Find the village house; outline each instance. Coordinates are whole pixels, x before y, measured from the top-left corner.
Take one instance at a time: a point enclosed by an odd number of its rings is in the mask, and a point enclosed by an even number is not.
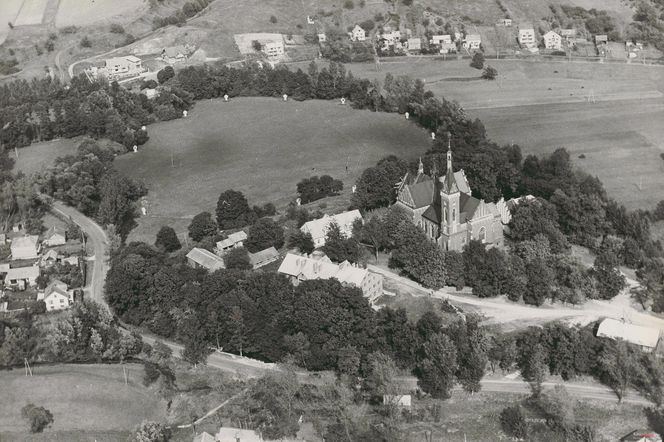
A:
[[[49,249],[48,251],[41,256],[40,265],[43,266],[50,266],[54,264],[58,261],[59,257],[59,256],[58,252],[52,249]]]
[[[64,264],[68,264],[74,266],[78,266],[79,264],[79,257],[75,255],[69,256],[70,257],[65,257],[61,255],[59,258],[61,263],[64,265]]]
[[[68,286],[63,281],[55,280],[48,285],[43,294],[38,295],[38,299],[42,299],[45,303],[47,311],[61,310],[68,309],[74,302],[73,290],[68,290]]]
[[[209,251],[201,248],[193,248],[186,256],[189,266],[193,268],[203,268],[211,272],[225,268],[224,260]]]
[[[257,269],[277,260],[279,258],[279,254],[275,247],[271,247],[255,253],[250,253],[249,256],[253,269]]]
[[[53,226],[48,229],[44,236],[43,242],[44,246],[50,247],[62,245],[66,244],[66,232],[64,228]]]
[[[193,442],[216,442],[217,440],[215,437],[206,432],[205,432],[198,434],[193,438]]]
[[[562,50],[562,37],[554,31],[550,31],[543,35],[543,39],[545,48],[555,50]]]
[[[327,38],[325,33],[319,33],[318,35],[317,33],[318,41],[319,43],[323,43],[327,41]]]
[[[500,26],[511,27],[512,25],[512,19],[507,18],[503,18],[505,19],[500,20],[498,24]]]
[[[560,29],[560,33],[561,37],[567,40],[574,38],[576,38],[576,29],[572,28],[567,28],[569,29]]]
[[[141,89],[141,94],[145,95],[147,99],[152,99],[158,96],[159,94],[158,90],[154,88],[146,88],[142,90]]]
[[[259,433],[253,430],[228,427],[221,427],[218,431],[215,436],[215,441],[220,442],[263,442],[263,439]]]
[[[263,46],[263,52],[269,57],[276,57],[284,55],[284,45],[282,41],[267,41]]]
[[[660,339],[661,333],[659,329],[640,326],[627,323],[626,322],[610,318],[605,318],[599,325],[596,334],[597,337],[602,337],[614,340],[619,339],[637,346],[645,353],[650,353],[656,350]]]
[[[440,45],[444,43],[448,44],[452,43],[452,39],[451,35],[447,34],[443,35],[433,35],[430,41],[430,44],[435,45]]]
[[[347,237],[351,237],[353,225],[357,220],[362,220],[359,210],[354,210],[330,216],[326,215],[322,218],[306,222],[300,229],[303,233],[309,233],[312,237],[315,248],[321,247],[325,245],[325,238],[330,224],[335,223],[339,226],[341,233]]]
[[[229,236],[225,239],[216,243],[216,253],[221,256],[225,253],[234,248],[243,247],[243,242],[247,239],[247,235],[244,231],[240,231],[227,235]]]
[[[36,235],[27,235],[29,236],[18,237],[14,238],[11,243],[11,260],[30,259],[34,259],[38,257],[40,250],[39,237]]]
[[[135,76],[144,71],[141,59],[135,56],[125,56],[123,57],[118,57],[107,59],[106,58],[104,67],[109,79]]]
[[[28,267],[9,268],[4,279],[5,286],[9,286],[17,288],[19,290],[24,290],[28,287],[36,286],[36,280],[40,275],[40,270],[39,266],[26,266]]]
[[[417,52],[421,51],[422,47],[421,39],[419,38],[409,38],[407,41],[407,47],[409,52]]]
[[[389,30],[389,32],[386,28],[383,33],[381,35],[381,39],[385,40],[385,45],[390,46],[396,45],[394,44],[401,41],[401,32],[398,30]]]
[[[462,46],[464,48],[467,50],[480,49],[481,45],[481,36],[478,34],[467,34],[464,39]]]
[[[358,25],[355,25],[355,26],[348,34],[351,41],[365,41],[366,39],[366,33],[364,29]]]
[[[423,230],[428,238],[445,250],[461,251],[466,244],[472,240],[477,240],[487,244],[499,246],[503,245],[503,227],[499,210],[495,203],[488,203],[472,196],[470,187],[463,170],[452,172],[452,153],[448,146],[447,159],[447,170],[445,175],[439,177],[426,175],[421,160],[417,176],[411,178],[407,172],[397,190],[397,205],[405,209],[411,216],[414,224]]]
[[[596,46],[609,44],[608,43],[608,39],[607,35],[603,34],[599,34],[594,36],[594,41]]]
[[[533,48],[537,46],[537,41],[536,41],[534,28],[529,24],[523,24],[519,26],[518,35],[518,42],[521,47],[526,48]]]
[[[340,264],[336,264],[323,254],[319,252],[310,256],[288,253],[279,267],[278,272],[289,277],[292,283],[296,285],[303,281],[310,280],[335,278],[344,285],[354,286],[361,289],[364,296],[372,303],[383,294],[383,276],[345,261]]]
[[[191,51],[183,45],[179,45],[177,46],[169,47],[162,50],[161,56],[162,60],[169,64],[173,64],[186,61]]]

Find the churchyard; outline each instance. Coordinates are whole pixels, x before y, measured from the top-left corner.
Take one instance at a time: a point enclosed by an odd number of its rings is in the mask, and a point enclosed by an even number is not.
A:
[[[51,441],[58,440],[74,442],[95,440],[102,442],[126,440],[131,430],[143,420],[164,420],[166,404],[154,391],[142,386],[143,366],[139,364],[125,364],[128,381],[125,385],[122,365],[77,365],[66,364],[50,366],[32,366],[33,376],[25,376],[22,368],[2,373],[2,400],[0,404],[0,440],[5,441],[22,441],[28,439],[34,441]],[[29,434],[26,422],[21,416],[21,408],[29,402],[47,408],[53,414],[54,420],[52,427],[42,434]]]
[[[161,225],[172,225],[177,232],[184,232],[192,217],[203,210],[214,211],[220,192],[230,188],[242,191],[253,206],[271,202],[280,210],[296,198],[296,184],[303,178],[327,174],[344,182],[341,199],[347,203],[353,184],[363,170],[385,156],[392,154],[411,160],[424,153],[429,145],[430,140],[426,133],[399,115],[355,110],[338,102],[312,101],[299,102],[268,98],[236,98],[227,103],[223,99],[198,102],[187,118],[151,125],[148,129],[150,140],[135,153],[119,156],[115,162],[117,169],[130,177],[143,180],[149,189],[147,215],[138,219],[139,225],[130,235],[130,240],[154,241],[154,235]]]

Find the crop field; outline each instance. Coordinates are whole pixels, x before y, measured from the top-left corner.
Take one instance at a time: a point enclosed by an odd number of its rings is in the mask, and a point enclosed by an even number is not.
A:
[[[570,152],[575,165],[602,180],[609,194],[631,209],[644,208],[653,208],[658,201],[664,199],[664,161],[660,156],[664,151],[664,100],[596,102],[595,104],[556,104],[477,109],[469,112],[472,116],[482,119],[490,138],[500,143],[507,144],[513,142],[520,145],[525,153],[546,154],[560,147],[566,147]],[[582,153],[586,158],[579,158]]]
[[[33,367],[33,377],[25,377],[23,370],[4,371],[0,373],[0,382],[3,399],[0,403],[0,440],[7,441],[64,441],[72,442],[96,440],[100,442],[126,440],[131,430],[143,420],[164,420],[166,407],[155,394],[142,385],[143,369],[141,365],[127,363],[128,385],[124,383],[121,365],[62,365]],[[39,435],[29,435],[25,421],[21,418],[20,409],[29,402],[47,408],[53,414],[54,424]]]
[[[327,101],[285,102],[275,98],[238,98],[226,103],[221,100],[199,101],[187,118],[152,125],[148,128],[150,139],[139,151],[118,157],[115,162],[117,169],[131,177],[144,180],[148,188],[148,216],[139,219],[139,226],[132,233],[132,238],[152,239],[161,224],[170,224],[179,232],[184,231],[194,215],[205,210],[214,212],[219,193],[230,188],[244,192],[251,204],[274,203],[280,210],[296,198],[296,184],[305,177],[327,174],[343,181],[346,202],[353,184],[364,169],[390,153],[413,160],[428,148],[430,142],[425,132],[398,115],[355,110],[350,107]]]
[[[62,27],[71,25],[82,26],[109,19],[116,16],[134,14],[138,15],[140,10],[147,9],[147,2],[132,0],[94,1],[93,0],[60,0],[58,11],[56,17],[56,27]]]
[[[49,0],[23,0],[23,3],[14,23],[15,26],[41,24],[43,19],[46,7]]]

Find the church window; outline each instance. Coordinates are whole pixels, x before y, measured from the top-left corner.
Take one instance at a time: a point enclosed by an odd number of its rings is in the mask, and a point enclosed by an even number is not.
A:
[[[456,220],[456,210],[454,207],[452,210],[452,221],[455,222]]]
[[[478,238],[482,243],[486,242],[486,229],[485,227],[481,227],[479,231],[479,238]]]

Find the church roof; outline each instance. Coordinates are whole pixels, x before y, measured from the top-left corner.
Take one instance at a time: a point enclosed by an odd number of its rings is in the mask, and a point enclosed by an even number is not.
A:
[[[442,189],[445,193],[450,194],[454,193],[459,192],[459,188],[457,184],[455,174],[449,169],[442,181]]]
[[[476,210],[482,201],[474,197],[462,193],[460,197],[460,223],[464,223],[473,218]]]
[[[408,191],[409,191],[413,201],[415,208],[423,207],[431,204],[434,192],[434,185],[435,181],[431,179],[427,179],[414,184],[406,186]]]

